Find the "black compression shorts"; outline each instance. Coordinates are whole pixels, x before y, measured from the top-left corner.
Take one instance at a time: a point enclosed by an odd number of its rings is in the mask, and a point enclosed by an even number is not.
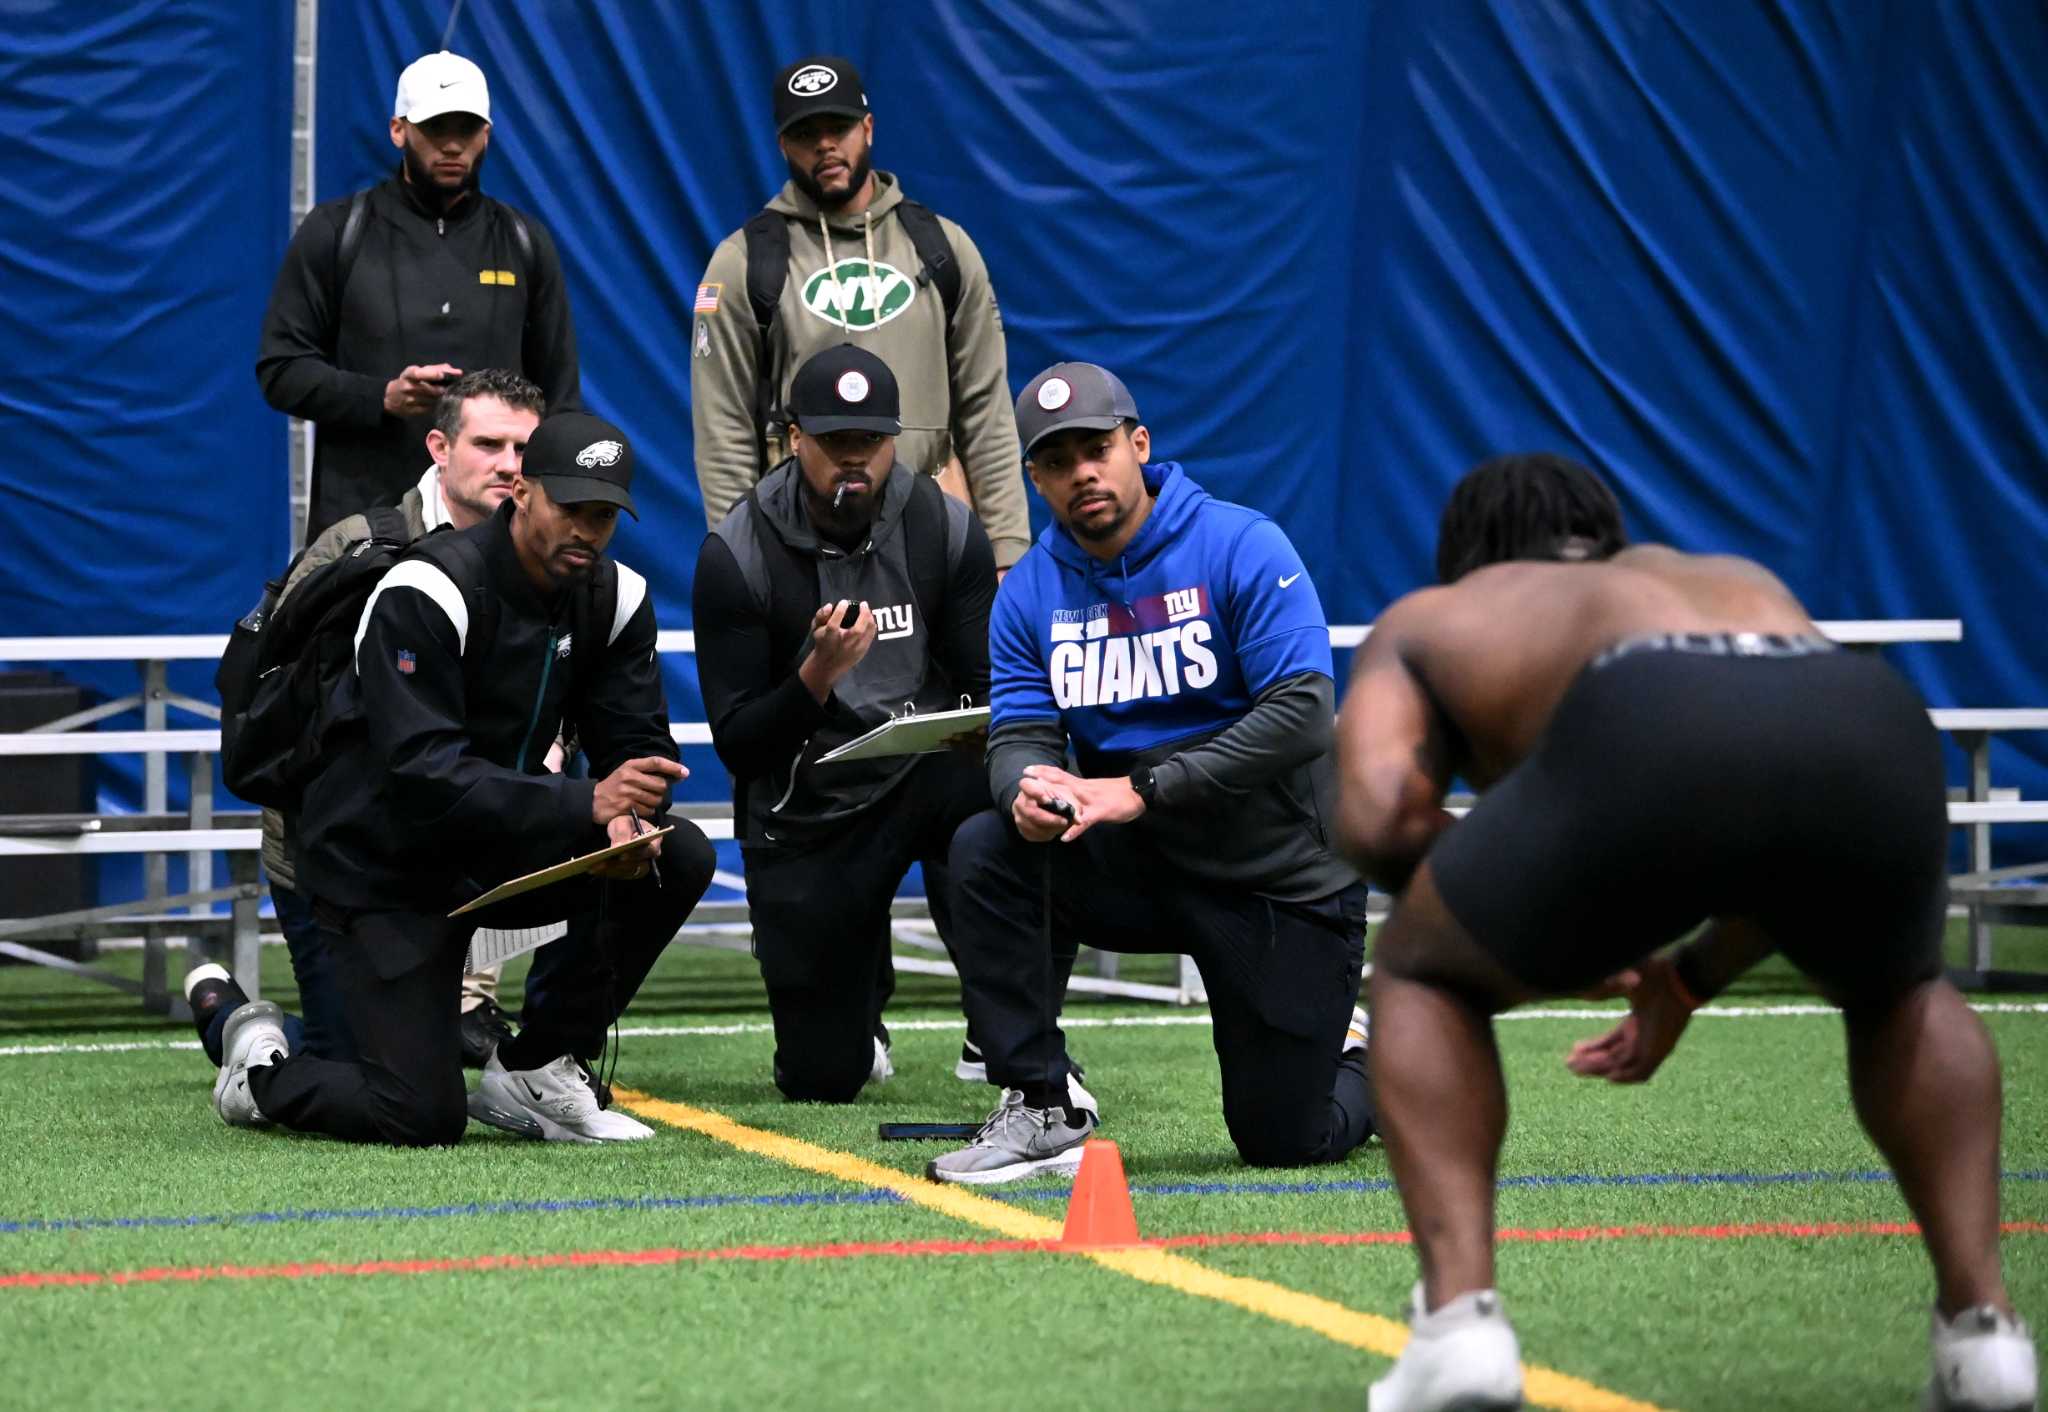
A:
[[[1594,659],[1568,690],[1536,750],[1439,839],[1428,859],[1439,891],[1456,920],[1518,980],[1551,994],[1582,990],[1719,915],[1760,921],[1785,955],[1838,998],[1879,1001],[1937,973],[1947,896],[1945,779],[1938,737],[1915,690],[1877,659],[1836,650],[1823,639],[1748,635],[1650,636],[1627,640]]]

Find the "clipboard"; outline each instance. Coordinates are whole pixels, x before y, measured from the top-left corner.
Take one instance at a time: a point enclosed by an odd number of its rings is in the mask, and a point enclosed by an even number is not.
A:
[[[624,843],[616,844],[504,882],[459,907],[448,915],[452,918],[549,885],[586,874],[603,862],[674,831],[674,824],[649,830]]]
[[[944,742],[952,737],[986,727],[990,721],[990,709],[984,706],[963,708],[921,715],[908,713],[892,718],[852,741],[847,742],[818,757],[817,764],[911,754],[932,753],[948,748]]]

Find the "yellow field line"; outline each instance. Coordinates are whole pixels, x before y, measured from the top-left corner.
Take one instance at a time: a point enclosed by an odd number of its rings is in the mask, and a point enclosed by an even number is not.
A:
[[[1017,1240],[1058,1240],[1063,1225],[955,1185],[931,1182],[851,1154],[828,1149],[776,1132],[750,1127],[719,1113],[624,1089],[615,1089],[617,1104],[641,1116],[703,1135],[754,1155],[857,1185],[891,1191],[908,1202]],[[1223,1273],[1180,1255],[1152,1247],[1075,1252],[1100,1266],[1144,1282],[1227,1304],[1390,1359],[1398,1356],[1409,1335],[1404,1324],[1266,1281]],[[1525,1398],[1530,1405],[1570,1412],[1662,1412],[1652,1404],[1632,1399],[1550,1369],[1525,1365]]]

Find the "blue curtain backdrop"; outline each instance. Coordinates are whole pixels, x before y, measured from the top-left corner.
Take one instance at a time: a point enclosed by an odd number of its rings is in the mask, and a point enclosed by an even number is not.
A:
[[[807,51],[841,51],[861,65],[876,114],[876,162],[973,233],[989,261],[1009,332],[1013,386],[1057,357],[1091,357],[1124,373],[1161,445],[1214,491],[1271,512],[1299,543],[1335,620],[1363,622],[1428,575],[1437,508],[1464,467],[1498,449],[1547,447],[1586,457],[1613,477],[1638,537],[1751,554],[1779,570],[1819,617],[1962,617],[1965,643],[1894,653],[1936,705],[2048,705],[2048,555],[2048,12],[2038,5],[1892,0],[1334,0],[1261,6],[1234,0],[897,0],[659,4],[598,0],[467,0],[448,40],[490,75],[496,120],[485,186],[548,224],[564,252],[590,403],[625,427],[641,454],[643,520],[622,530],[617,552],[649,575],[664,626],[685,627],[701,521],[691,465],[688,371],[691,294],[712,247],[781,183],[767,89],[776,66]],[[251,372],[258,322],[285,236],[290,16],[282,4],[137,3],[97,20],[73,6],[0,2],[0,134],[10,140],[0,208],[0,358],[13,373],[0,406],[0,492],[10,526],[0,592],[8,632],[221,631],[283,555],[284,423],[261,406]],[[324,200],[383,177],[396,160],[385,133],[397,70],[442,41],[450,0],[353,0],[321,6],[317,196]],[[2048,745],[2022,736],[1997,747],[2000,779],[2048,795]],[[687,658],[669,676],[677,716],[702,712]]]

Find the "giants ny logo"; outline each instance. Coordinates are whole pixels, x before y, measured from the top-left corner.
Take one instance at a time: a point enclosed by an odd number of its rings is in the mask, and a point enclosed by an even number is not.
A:
[[[912,604],[891,606],[881,606],[874,609],[878,628],[877,641],[884,641],[908,637],[912,634],[914,625]]]
[[[1219,667],[1212,647],[1213,626],[1203,617],[1211,603],[1205,587],[1192,587],[1146,598],[1133,605],[1097,604],[1085,610],[1056,610],[1050,629],[1049,677],[1057,705],[1062,710],[1177,695],[1184,689],[1200,690],[1216,682]]]

